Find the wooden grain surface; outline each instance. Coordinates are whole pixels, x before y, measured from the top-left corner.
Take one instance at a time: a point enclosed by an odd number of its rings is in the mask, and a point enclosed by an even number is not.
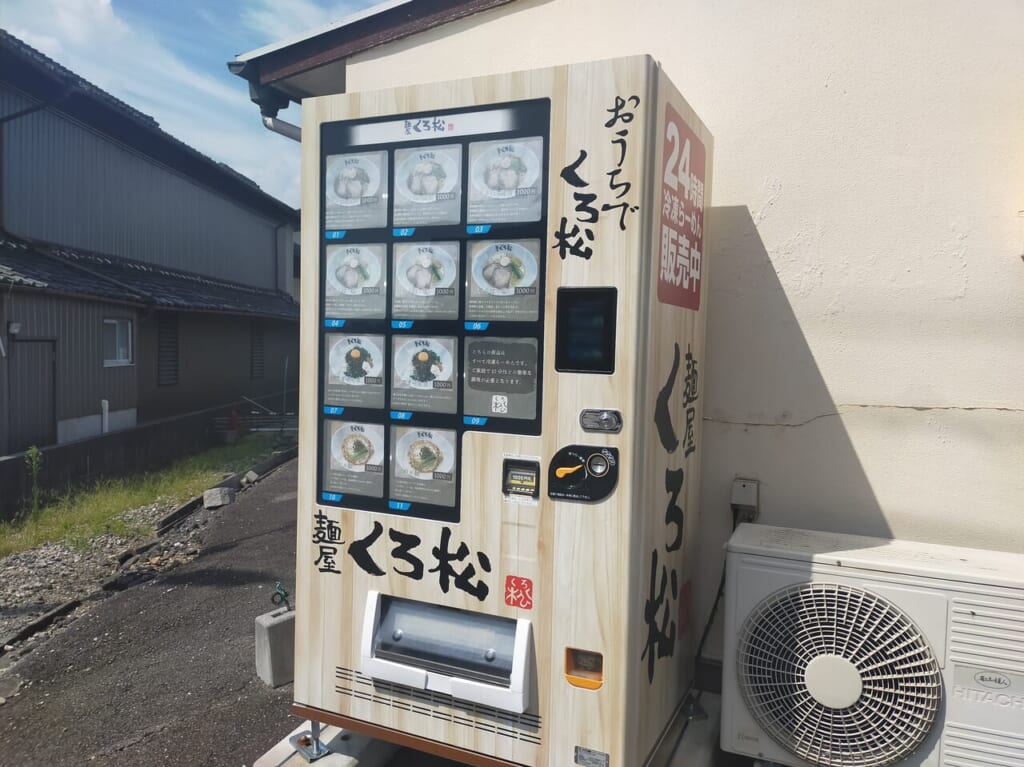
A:
[[[648,676],[649,620],[651,554],[666,544],[665,469],[684,467],[685,545],[659,560],[676,572],[677,587],[690,579],[698,494],[698,449],[684,460],[663,450],[652,420],[655,402],[668,376],[675,342],[703,361],[704,308],[697,312],[659,304],[651,298],[657,276],[660,134],[666,97],[688,121],[695,117],[648,57],[633,58],[410,88],[320,98],[304,101],[300,435],[295,702],[529,767],[572,765],[577,745],[610,755],[611,765],[642,764],[685,691],[693,661],[692,627],[657,660],[653,682]],[[546,274],[544,388],[541,437],[469,432],[463,437],[461,521],[450,529],[473,552],[485,552],[490,563],[489,593],[483,601],[454,588],[443,594],[436,579],[411,580],[395,572],[407,566],[393,557],[385,534],[374,558],[386,574],[373,577],[340,556],[341,576],[320,573],[314,565],[313,520],[319,510],[339,524],[344,542],[364,539],[378,526],[436,542],[441,523],[391,515],[318,506],[316,492],[317,377],[319,345],[319,126],[321,122],[537,98],[551,98],[551,124],[548,228],[551,233],[563,216],[576,220],[578,202],[558,172],[587,151],[580,170],[602,202],[616,200],[607,175],[615,167],[631,185],[629,197],[640,209],[627,215],[625,231],[616,212],[606,212],[594,226],[593,257],[560,259],[549,249]],[[366,594],[374,590],[414,600],[532,621],[535,647],[535,694],[525,717],[504,718],[488,710],[438,698],[419,701],[359,678],[359,645]],[[512,503],[500,494],[503,457],[534,457],[545,470],[556,450],[571,443],[619,448],[620,482],[606,501],[590,505],[551,500],[543,487],[540,503]],[[560,286],[617,287],[616,370],[611,376],[558,373],[553,369],[555,290]],[[604,682],[598,691],[572,687],[564,678],[566,647],[595,651],[604,656]],[[616,435],[584,433],[577,420],[583,407],[620,409],[625,427]],[[503,586],[507,575],[531,579],[534,585],[532,610],[506,605]],[[632,122],[605,127],[616,98],[639,98]],[[677,593],[667,614],[683,628],[688,607]],[[676,426],[682,414],[680,385],[671,400]],[[628,142],[624,157],[614,131],[627,128]],[[693,125],[706,139],[710,169],[710,134],[695,120]]]

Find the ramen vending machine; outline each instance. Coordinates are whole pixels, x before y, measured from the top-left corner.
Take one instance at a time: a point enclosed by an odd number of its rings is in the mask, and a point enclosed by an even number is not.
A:
[[[704,214],[711,188],[712,137],[652,58],[635,57],[459,81],[308,99],[303,104],[302,335],[295,697],[296,714],[477,765],[633,767],[663,762],[692,675],[695,633],[690,609],[699,480],[707,264]]]

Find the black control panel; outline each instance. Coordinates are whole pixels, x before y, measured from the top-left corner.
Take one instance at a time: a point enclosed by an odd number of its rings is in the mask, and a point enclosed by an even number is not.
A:
[[[548,480],[548,494],[552,499],[588,503],[598,502],[606,498],[613,492],[618,480],[619,453],[617,448],[571,445],[558,450],[549,465]]]

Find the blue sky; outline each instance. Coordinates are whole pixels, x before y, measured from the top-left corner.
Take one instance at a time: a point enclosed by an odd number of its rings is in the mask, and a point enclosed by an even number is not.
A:
[[[249,101],[246,83],[228,72],[225,63],[235,56],[340,19],[375,4],[375,0],[85,0],[0,0],[0,26],[86,79],[156,119],[166,131],[218,161],[222,161],[255,181],[266,191],[293,206],[299,206],[299,151],[296,143],[267,131],[260,123],[257,107]],[[301,119],[296,106],[279,116],[297,123]]]

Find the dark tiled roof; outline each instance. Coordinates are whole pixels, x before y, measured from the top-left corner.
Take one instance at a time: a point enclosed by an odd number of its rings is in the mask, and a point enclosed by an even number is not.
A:
[[[28,241],[0,232],[0,283],[57,293],[162,308],[271,317],[298,320],[298,306],[287,294],[261,289],[180,270],[62,246]]]

